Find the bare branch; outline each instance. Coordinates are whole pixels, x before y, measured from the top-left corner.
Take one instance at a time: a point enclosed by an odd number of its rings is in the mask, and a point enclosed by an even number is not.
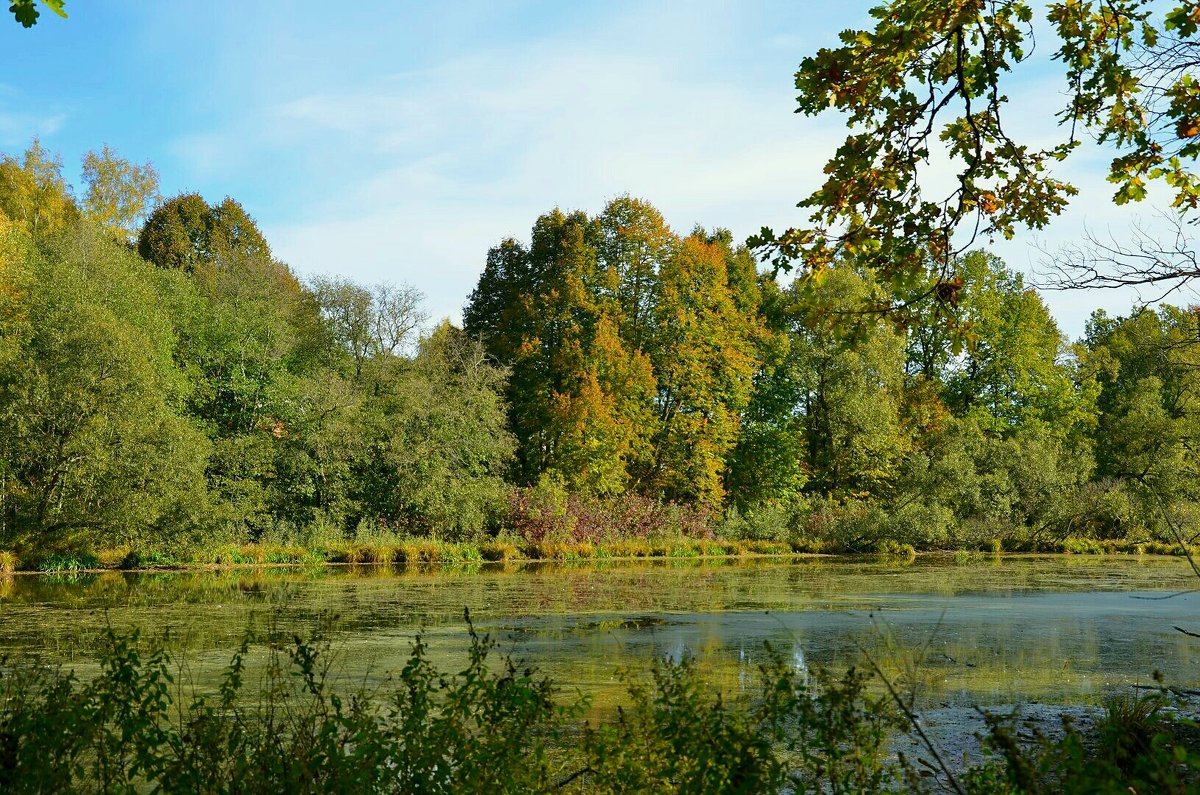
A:
[[[1036,275],[1037,287],[1047,290],[1154,288],[1154,296],[1143,303],[1156,303],[1187,287],[1200,276],[1200,263],[1191,226],[1177,213],[1163,212],[1159,215],[1162,225],[1135,220],[1128,234],[1122,238],[1110,231],[1105,236],[1087,229],[1081,241],[1052,250],[1039,246],[1042,255]]]

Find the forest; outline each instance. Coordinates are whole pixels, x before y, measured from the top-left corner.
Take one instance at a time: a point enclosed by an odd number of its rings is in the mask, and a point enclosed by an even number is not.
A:
[[[1200,436],[1200,309],[1165,304],[1091,316],[1083,339],[1069,341],[1024,277],[982,249],[955,256],[951,272],[927,277],[935,298],[896,307],[876,265],[846,252],[802,279],[771,266],[721,228],[675,232],[649,201],[620,195],[595,215],[555,208],[534,220],[528,240],[504,239],[480,255],[481,275],[463,310],[462,325],[424,316],[418,292],[399,284],[359,285],[334,275],[302,278],[277,259],[249,213],[232,197],[213,204],[195,193],[161,199],[156,172],[104,147],[85,156],[78,186],[69,183],[61,159],[36,142],[0,160],[0,548],[28,566],[50,557],[135,549],[184,558],[219,546],[272,543],[312,549],[359,541],[588,544],[666,538],[775,542],[764,550],[886,551],[899,549],[1088,550],[1161,546],[1192,522],[1200,483],[1194,440]]]

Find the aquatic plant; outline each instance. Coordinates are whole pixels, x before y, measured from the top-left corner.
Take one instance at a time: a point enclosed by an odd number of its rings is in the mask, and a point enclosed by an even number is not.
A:
[[[80,571],[99,568],[100,564],[95,555],[87,552],[56,552],[45,556],[36,562],[37,571],[50,572],[63,572]]]

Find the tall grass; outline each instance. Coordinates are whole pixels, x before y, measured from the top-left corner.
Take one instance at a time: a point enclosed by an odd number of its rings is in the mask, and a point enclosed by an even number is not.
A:
[[[26,568],[50,572],[67,572],[101,568],[144,569],[249,566],[306,566],[332,564],[404,566],[526,561],[579,561],[633,559],[689,559],[817,554],[848,554],[838,543],[797,537],[791,540],[676,536],[613,538],[598,542],[543,538],[534,542],[507,534],[475,542],[452,542],[395,535],[328,541],[316,546],[264,543],[220,543],[211,545],[102,549],[94,553],[79,550],[18,556],[13,552],[0,551],[0,572]],[[1009,538],[955,550],[967,558],[979,552],[998,554],[1005,552],[1053,554],[1150,554],[1184,556],[1185,550],[1176,544],[1071,538],[1034,541]],[[919,552],[912,544],[880,539],[854,553],[886,556],[890,559],[912,560]],[[1200,547],[1189,547],[1193,556],[1200,557]]]

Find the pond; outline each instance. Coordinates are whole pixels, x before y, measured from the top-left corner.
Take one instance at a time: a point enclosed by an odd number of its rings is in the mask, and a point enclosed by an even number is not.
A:
[[[960,558],[921,557],[914,562],[830,558],[790,560],[614,562],[604,565],[504,565],[411,570],[371,567],[92,574],[73,577],[25,574],[0,579],[0,654],[30,654],[86,672],[106,626],[166,638],[199,687],[212,683],[249,626],[306,634],[332,623],[338,674],[347,681],[373,683],[402,666],[418,631],[424,635],[436,660],[450,670],[461,669],[468,639],[462,613],[468,607],[478,629],[497,640],[502,651],[547,673],[567,689],[589,693],[598,710],[624,691],[623,671],[644,671],[655,658],[693,655],[705,677],[727,689],[749,687],[767,644],[799,668],[842,670],[872,657],[904,687],[916,687],[919,705],[929,708],[1020,703],[1094,703],[1114,686],[1149,682],[1157,670],[1172,684],[1196,685],[1200,642],[1173,629],[1174,625],[1200,631],[1199,594],[1181,593],[1197,585],[1184,559],[1145,556]]]

